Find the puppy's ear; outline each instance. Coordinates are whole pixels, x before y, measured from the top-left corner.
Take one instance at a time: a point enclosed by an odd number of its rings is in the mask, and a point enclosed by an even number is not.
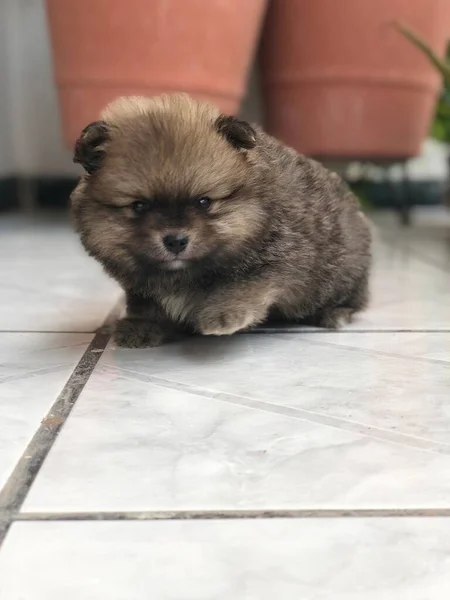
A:
[[[75,145],[73,162],[81,164],[88,174],[91,174],[100,167],[104,154],[104,150],[102,146],[109,136],[108,125],[103,121],[95,121],[86,126],[82,131],[80,136]]]
[[[255,147],[256,143],[256,132],[250,124],[235,117],[231,116],[222,115],[218,117],[216,124],[216,128],[219,133],[224,136],[231,145],[238,149],[251,149]]]

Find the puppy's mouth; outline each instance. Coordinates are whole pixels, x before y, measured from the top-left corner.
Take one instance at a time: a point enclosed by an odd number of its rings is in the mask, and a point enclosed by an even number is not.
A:
[[[160,262],[160,267],[165,270],[172,271],[182,270],[189,267],[191,261],[186,259],[178,258],[167,260]]]
[[[178,271],[187,269],[193,262],[191,258],[182,258],[177,256],[162,258],[156,258],[140,253],[134,253],[134,259],[143,273],[159,271]]]

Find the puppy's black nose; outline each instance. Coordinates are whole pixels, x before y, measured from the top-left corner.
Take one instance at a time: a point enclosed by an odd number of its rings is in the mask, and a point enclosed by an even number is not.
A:
[[[183,234],[178,234],[174,235],[170,234],[163,237],[163,243],[166,249],[175,255],[179,254],[185,250],[188,244],[189,240],[188,236]]]

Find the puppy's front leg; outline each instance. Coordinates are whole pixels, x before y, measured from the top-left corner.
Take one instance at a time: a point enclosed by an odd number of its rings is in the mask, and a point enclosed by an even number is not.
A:
[[[247,284],[237,287],[224,289],[210,296],[205,304],[198,312],[196,322],[196,330],[203,335],[213,335],[217,336],[230,335],[257,325],[266,320],[270,308],[274,301],[274,292],[271,284],[259,282],[255,284]]]
[[[123,319],[119,320],[116,326],[115,335],[115,340],[118,346],[129,348],[141,348],[158,346],[169,340],[175,336],[176,326],[171,323],[163,311],[153,300],[139,297],[132,293],[127,293],[127,316]]]

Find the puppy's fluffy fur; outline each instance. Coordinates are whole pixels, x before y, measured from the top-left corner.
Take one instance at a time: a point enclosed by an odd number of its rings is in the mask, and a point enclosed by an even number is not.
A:
[[[367,305],[370,258],[370,232],[356,200],[342,180],[319,164],[298,154],[257,128],[235,118],[221,115],[215,108],[182,95],[154,98],[121,98],[107,107],[100,120],[85,127],[76,145],[74,160],[84,166],[86,173],[71,196],[76,226],[86,249],[126,291],[128,315],[117,325],[116,338],[119,345],[131,347],[155,346],[185,330],[207,335],[229,335],[271,319],[306,320],[316,326],[335,327]]]

